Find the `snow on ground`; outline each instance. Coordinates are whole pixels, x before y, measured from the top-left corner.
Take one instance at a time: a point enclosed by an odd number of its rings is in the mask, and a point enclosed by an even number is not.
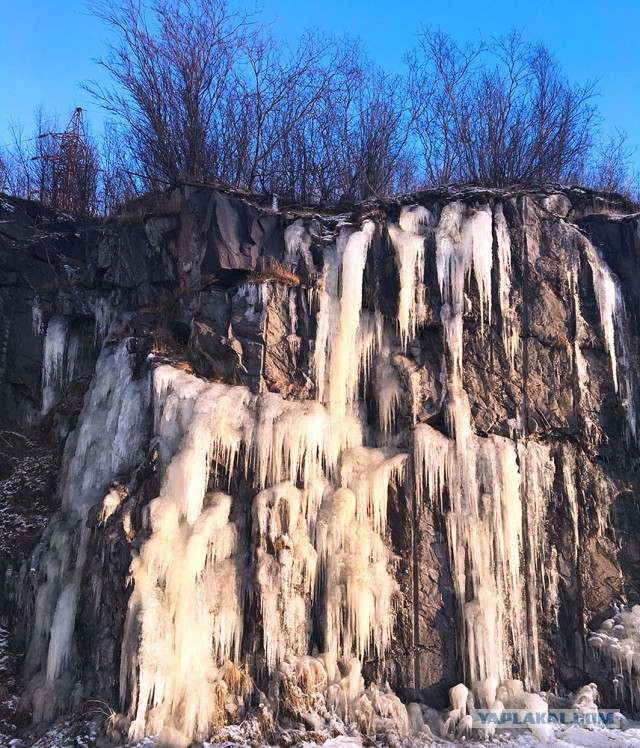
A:
[[[96,741],[95,728],[85,725],[86,735],[79,731],[77,722],[73,723],[69,720],[60,720],[45,733],[38,736],[19,738],[0,733],[0,747],[5,748],[98,748],[108,745],[102,740]],[[611,729],[591,730],[579,727],[570,727],[555,731],[555,740],[547,744],[560,748],[640,748],[640,723],[633,723],[627,730]],[[491,741],[477,740],[456,741],[440,738],[432,740],[410,739],[403,744],[403,748],[423,748],[451,746],[464,746],[468,748],[540,748],[543,744],[532,734],[527,731],[512,732],[498,735]],[[317,748],[320,744],[325,748],[360,748],[377,745],[366,739],[346,735],[329,738],[323,742],[296,740],[290,741],[293,735],[286,735],[287,731],[282,731],[275,745],[293,748]],[[228,735],[225,742],[194,744],[201,748],[243,748],[249,744],[243,740],[239,731]],[[150,737],[136,743],[135,748],[158,748],[158,743]],[[251,740],[251,748],[269,748],[268,744],[261,744]]]
[[[555,741],[550,743],[558,748],[569,748],[575,746],[579,746],[583,748],[640,748],[640,724],[626,730],[612,729],[606,729],[592,730],[574,726],[555,731]],[[502,737],[497,737],[492,741],[484,742],[469,741],[465,744],[470,747],[492,745],[502,748],[540,748],[541,744],[537,737],[527,731],[521,731],[520,734],[511,733]]]

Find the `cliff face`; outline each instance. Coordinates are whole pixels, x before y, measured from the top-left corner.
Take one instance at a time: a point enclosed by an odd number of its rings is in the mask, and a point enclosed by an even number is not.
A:
[[[388,683],[403,698],[442,708],[453,683],[521,678],[528,689],[572,689],[596,679],[607,703],[631,707],[634,669],[625,688],[613,688],[605,660],[594,658],[587,631],[609,617],[614,604],[640,602],[640,504],[636,416],[640,271],[640,228],[636,216],[586,215],[580,193],[539,196],[493,192],[430,193],[342,213],[270,212],[230,194],[184,186],[97,230],[80,231],[73,223],[12,200],[0,202],[0,418],[5,446],[0,467],[0,529],[3,618],[17,652],[27,652],[20,672],[24,705],[38,721],[52,719],[93,695],[130,713],[133,737],[169,728],[202,739],[220,723],[211,692],[189,695],[194,682],[222,683],[224,661],[238,662],[265,689],[284,660],[326,651],[343,663],[334,675],[325,658],[325,679],[347,677],[352,658],[368,682]],[[226,704],[223,722],[242,713]]]

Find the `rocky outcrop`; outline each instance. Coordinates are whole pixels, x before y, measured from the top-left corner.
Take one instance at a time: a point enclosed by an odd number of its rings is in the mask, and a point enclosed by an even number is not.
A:
[[[317,215],[305,210],[275,213],[235,195],[187,186],[153,198],[101,227],[84,227],[11,198],[0,201],[0,429],[17,433],[1,464],[0,499],[13,517],[38,515],[8,555],[4,569],[4,624],[13,629],[17,650],[31,637],[34,598],[42,572],[24,561],[34,549],[37,535],[60,502],[54,481],[66,439],[73,430],[99,353],[127,339],[136,382],[158,363],[169,362],[208,380],[247,387],[252,394],[271,392],[296,401],[316,398],[318,383],[314,363],[325,251],[368,218],[375,222],[363,278],[362,307],[383,320],[387,374],[399,383],[393,447],[413,453],[414,427],[422,423],[451,438],[449,348],[442,321],[446,316],[438,257],[438,228],[447,205],[462,202],[465,221],[481,209],[490,213],[493,246],[489,288],[482,289],[476,276],[465,285],[462,385],[470,404],[472,429],[479,439],[504,439],[548,448],[556,472],[537,536],[524,537],[522,553],[539,576],[527,581],[538,617],[542,688],[567,690],[596,678],[610,704],[621,702],[585,642],[589,626],[609,616],[612,603],[640,603],[640,545],[634,528],[640,519],[637,434],[633,422],[640,319],[640,233],[638,217],[590,213],[584,193],[434,192]],[[443,708],[451,685],[465,678],[462,623],[453,576],[445,504],[418,500],[411,476],[389,489],[387,538],[400,591],[393,642],[386,659],[369,657],[363,670],[368,677],[388,680],[400,694]],[[118,668],[129,589],[126,582],[131,561],[149,535],[146,507],[160,492],[157,444],[149,437],[144,460],[98,492],[115,491],[114,510],[105,519],[98,504],[87,515],[89,558],[83,570],[83,587],[93,591],[78,607],[74,679],[83,685],[76,698],[98,695],[114,705],[118,699]],[[399,331],[402,262],[390,228],[408,204],[426,207],[429,216],[420,226],[424,247],[419,323],[404,345]],[[589,237],[617,278],[626,309],[619,338],[608,339],[598,288],[602,271],[585,237]],[[371,447],[383,442],[377,383],[383,372],[375,370],[359,386]],[[244,522],[250,522],[250,478],[234,472],[226,477],[229,494],[244,497]],[[245,657],[258,659],[262,633],[250,626],[258,611],[246,610]],[[510,239],[510,269],[501,268],[499,231],[503,225]],[[0,525],[0,542],[13,531],[6,521]],[[502,301],[508,275],[508,309]]]

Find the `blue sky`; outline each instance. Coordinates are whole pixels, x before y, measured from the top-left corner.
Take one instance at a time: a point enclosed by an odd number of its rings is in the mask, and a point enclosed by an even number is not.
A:
[[[413,45],[415,32],[423,24],[442,29],[463,42],[502,34],[516,25],[530,41],[543,41],[559,59],[566,74],[574,83],[598,78],[601,95],[598,102],[608,128],[623,127],[634,144],[640,147],[640,46],[636,40],[640,25],[640,0],[554,0],[521,0],[482,2],[475,0],[367,0],[261,0],[264,18],[274,20],[277,32],[293,41],[305,27],[314,26],[359,36],[374,58],[388,69],[400,69],[402,54]],[[99,109],[78,86],[80,81],[101,76],[102,71],[92,60],[103,52],[107,29],[88,13],[85,0],[3,0],[0,15],[0,145],[9,141],[7,127],[10,117],[24,122],[30,129],[34,111],[41,103],[47,111],[57,112],[65,122],[74,106],[84,107],[96,130],[102,118]]]

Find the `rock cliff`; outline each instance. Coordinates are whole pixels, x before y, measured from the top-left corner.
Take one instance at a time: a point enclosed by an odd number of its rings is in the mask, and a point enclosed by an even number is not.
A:
[[[272,673],[285,661],[330,651],[346,679],[353,658],[367,683],[387,684],[403,701],[444,708],[453,684],[520,678],[528,689],[566,692],[596,680],[606,703],[632,712],[637,706],[637,664],[629,664],[625,687],[612,686],[616,657],[598,657],[587,638],[620,606],[640,603],[640,495],[636,414],[640,299],[640,218],[595,208],[597,198],[582,192],[437,191],[345,208],[268,210],[243,197],[201,187],[185,186],[141,201],[103,226],[84,226],[16,199],[0,200],[0,602],[12,656],[6,659],[4,680],[21,696],[22,713],[46,722],[98,698],[129,715],[122,731],[136,737],[171,729],[201,740],[222,723],[274,702]],[[198,682],[222,683],[227,660],[240,666],[259,690],[216,715],[186,692]],[[308,725],[307,709],[282,709],[277,719]],[[199,636],[206,642],[202,651],[185,646]],[[154,635],[170,659],[150,649]],[[281,669],[280,696],[290,675]]]

